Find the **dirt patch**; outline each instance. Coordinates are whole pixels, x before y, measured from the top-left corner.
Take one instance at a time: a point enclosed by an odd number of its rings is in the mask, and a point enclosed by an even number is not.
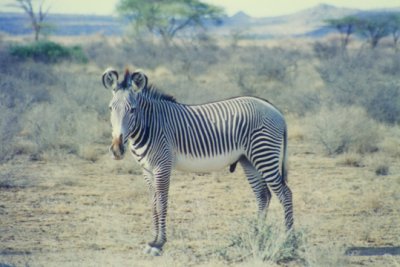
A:
[[[255,217],[257,208],[254,196],[240,167],[232,175],[228,169],[212,174],[193,174],[174,172],[171,183],[167,233],[169,238],[163,256],[155,259],[142,254],[142,250],[151,237],[151,223],[150,199],[139,168],[129,156],[121,162],[112,161],[108,155],[103,155],[95,163],[75,158],[57,162],[42,162],[20,159],[0,166],[0,184],[8,186],[0,186],[0,264],[12,266],[97,266],[101,265],[124,266],[223,266],[228,265],[253,266],[253,259],[244,257],[241,263],[226,262],[220,253],[230,244],[238,221]],[[321,157],[314,153],[307,153],[313,149],[299,143],[290,147],[290,170],[289,183],[294,196],[295,227],[306,234],[309,262],[321,263],[322,254],[330,254],[329,262],[344,262],[348,266],[362,264],[371,266],[394,263],[382,255],[368,259],[341,259],[346,247],[381,247],[399,244],[400,228],[398,221],[400,215],[398,187],[400,183],[398,176],[390,175],[378,177],[366,167],[360,168],[338,165],[333,158]],[[283,226],[283,211],[274,195],[267,222]],[[393,173],[398,173],[399,164],[394,159],[391,163]],[[332,250],[338,250],[337,256],[332,256]]]

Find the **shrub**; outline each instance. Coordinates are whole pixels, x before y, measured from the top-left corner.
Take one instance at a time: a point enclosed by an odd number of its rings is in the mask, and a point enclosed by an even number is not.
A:
[[[247,222],[236,229],[245,229],[241,231],[234,231],[235,234],[231,237],[232,244],[228,248],[222,249],[218,251],[219,255],[227,261],[232,262],[242,261],[246,259],[252,259],[270,263],[276,263],[280,264],[295,261],[305,263],[305,260],[302,255],[304,251],[304,238],[302,232],[287,232],[272,225],[266,224],[260,222],[250,221],[252,222]]]
[[[86,73],[83,66],[70,64],[68,68],[59,68],[55,74],[54,66],[40,62],[18,61],[0,48],[0,58],[4,64],[0,65],[0,162],[7,161],[18,155],[29,155],[31,160],[39,160],[48,154],[59,156],[70,153],[78,154],[89,160],[94,160],[95,152],[90,155],[88,145],[95,143],[104,143],[109,141],[108,111],[107,106],[109,99],[109,94],[101,89],[101,84],[97,75]]]
[[[10,47],[10,54],[18,58],[23,60],[30,59],[37,61],[48,63],[53,63],[58,62],[64,60],[71,60],[83,63],[86,63],[88,60],[80,46],[67,47],[57,43],[49,41],[40,41],[25,45],[14,45]]]
[[[363,102],[364,105],[368,110],[369,115],[375,119],[379,121],[386,122],[393,124],[400,121],[400,81],[394,81],[391,79],[388,81],[383,81],[375,84],[374,90],[371,91],[365,98]]]
[[[379,176],[385,176],[389,174],[389,166],[387,165],[380,165],[376,167],[375,174]]]
[[[30,112],[25,114],[24,118],[21,119],[24,121],[24,132],[26,132],[26,138],[36,145],[39,153],[56,152],[59,154],[72,154],[79,155],[92,161],[95,156],[89,156],[87,145],[104,142],[104,134],[107,123],[100,120],[98,114],[92,110],[86,110],[85,106],[81,106],[73,99],[66,96],[59,92],[53,101],[49,103],[38,104],[33,107]]]
[[[0,161],[7,160],[11,158],[13,154],[13,140],[19,131],[20,127],[18,123],[14,123],[17,121],[18,117],[17,115],[13,113],[10,109],[4,106],[0,103],[0,112],[1,116],[0,123]]]
[[[398,56],[389,54],[385,51],[373,50],[375,51],[361,49],[360,51],[328,57],[320,57],[320,64],[317,69],[325,83],[327,91],[332,99],[336,102],[342,105],[356,105],[363,106],[370,116],[377,120],[394,124],[400,121],[400,82]]]
[[[31,111],[32,107],[39,103],[49,102],[51,98],[48,87],[56,82],[55,75],[50,67],[39,63],[34,64],[30,62],[22,64],[18,62],[14,62],[13,58],[6,52],[0,51],[0,58],[3,64],[0,64],[0,144],[0,162],[6,160],[10,159],[16,154],[20,154],[32,149],[25,149],[23,144],[27,144],[20,138],[23,134],[22,129],[24,123],[21,119],[24,113]]]
[[[334,106],[330,108],[324,107],[315,115],[309,118],[311,136],[318,144],[322,146],[324,150],[328,155],[339,154],[346,152],[353,152],[362,153],[373,152],[377,150],[377,143],[380,138],[379,125],[373,120],[368,117],[364,109],[356,106],[346,107],[338,106]]]
[[[313,44],[313,51],[317,58],[322,59],[326,59],[333,58],[340,54],[342,51],[342,47],[341,49],[340,45],[335,42],[326,43],[319,41],[318,41]]]
[[[366,158],[367,165],[370,171],[374,173],[378,176],[385,176],[390,174],[390,170],[393,163],[391,156],[384,150],[377,153],[372,154],[367,157]]]
[[[386,126],[384,130],[385,131],[385,135],[383,139],[380,143],[379,146],[381,151],[388,156],[395,158],[400,158],[400,126],[396,126],[390,127]]]
[[[277,48],[255,47],[244,47],[240,53],[239,59],[241,64],[240,67],[246,66],[247,62],[247,70],[249,75],[254,76],[255,80],[266,81],[271,81],[289,84],[292,80],[292,74],[295,73],[300,54],[295,50]]]

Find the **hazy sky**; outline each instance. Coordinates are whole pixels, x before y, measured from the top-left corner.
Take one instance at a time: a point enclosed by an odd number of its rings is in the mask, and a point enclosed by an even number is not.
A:
[[[320,3],[325,3],[340,7],[346,7],[362,9],[400,7],[400,0],[204,0],[205,2],[224,7],[227,13],[231,15],[239,11],[243,11],[250,15],[255,17],[270,16],[276,16],[293,13],[300,10],[312,7]],[[45,0],[45,6],[51,5],[50,13],[67,13],[90,14],[100,14],[109,15],[114,13],[115,7],[118,0]],[[7,6],[7,4],[14,2],[13,0],[0,0],[0,11],[12,11]],[[32,0],[38,4],[42,1],[40,0]]]

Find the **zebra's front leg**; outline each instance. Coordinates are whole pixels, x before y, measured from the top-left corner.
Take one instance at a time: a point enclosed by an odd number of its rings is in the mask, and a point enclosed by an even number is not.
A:
[[[144,253],[152,255],[157,253],[153,252],[152,249],[152,245],[156,243],[158,238],[159,228],[159,221],[157,209],[157,197],[154,186],[154,178],[153,173],[146,169],[143,171],[143,175],[148,187],[151,197],[152,211],[152,223],[153,237],[153,241],[149,242],[145,249],[144,248]]]
[[[153,237],[153,241],[149,242],[144,251],[145,254],[148,254],[154,256],[160,256],[161,254],[161,250],[157,248],[155,248],[158,240],[159,228],[159,216],[157,208],[157,195],[153,187],[152,194],[152,217]]]
[[[168,202],[168,196],[170,175],[171,169],[167,168],[154,173],[154,185],[153,208],[153,220],[155,235],[155,239],[149,243],[144,252],[153,256],[160,256],[162,252],[162,249],[167,240],[166,233],[166,222]]]

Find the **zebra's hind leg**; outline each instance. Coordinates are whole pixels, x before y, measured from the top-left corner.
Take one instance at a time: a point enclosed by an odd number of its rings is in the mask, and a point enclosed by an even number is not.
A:
[[[275,179],[280,182],[278,183],[269,183],[269,185],[273,192],[276,194],[280,201],[284,209],[285,222],[286,228],[289,232],[293,227],[293,210],[292,193],[290,189],[284,180],[283,180],[281,176],[280,179]]]
[[[271,193],[268,188],[267,184],[260,174],[247,158],[243,157],[239,161],[241,164],[243,169],[252,189],[255,194],[258,206],[258,219],[259,223],[264,223],[267,213],[267,209],[268,209],[271,197]]]
[[[286,182],[283,178],[279,170],[279,156],[270,156],[269,160],[261,161],[254,165],[256,170],[261,174],[263,180],[272,191],[276,194],[280,201],[283,207],[284,211],[286,230],[291,230],[293,226],[293,212],[292,193]]]

